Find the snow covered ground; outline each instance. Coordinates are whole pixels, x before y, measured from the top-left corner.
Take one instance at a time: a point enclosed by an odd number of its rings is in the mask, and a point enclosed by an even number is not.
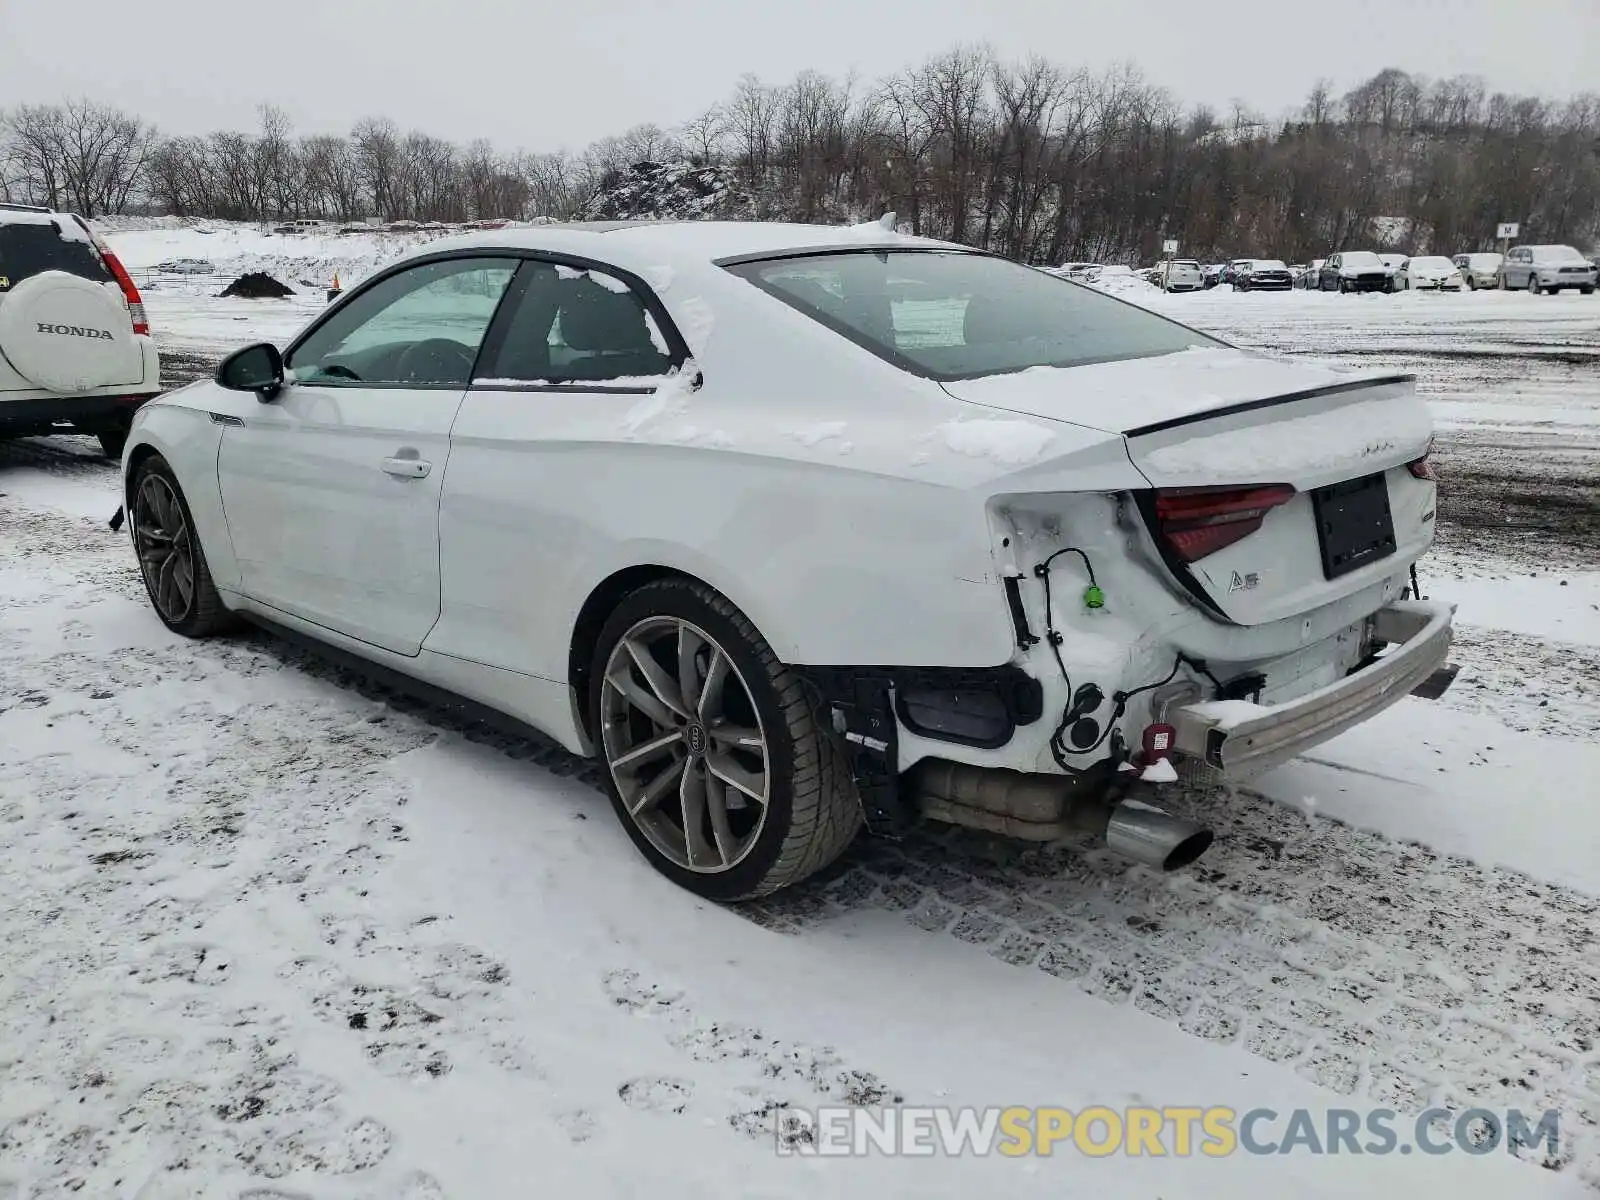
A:
[[[476,729],[258,634],[195,644],[168,635],[149,611],[124,537],[106,530],[116,478],[86,440],[38,438],[0,446],[0,1041],[0,1200],[56,1197],[419,1200],[567,1195],[1224,1197],[1585,1195],[1600,1187],[1600,829],[1590,781],[1600,774],[1600,551],[1594,531],[1600,301],[1569,297],[1342,297],[1211,294],[1150,302],[1232,340],[1348,360],[1392,349],[1436,400],[1448,473],[1479,497],[1441,506],[1442,545],[1424,587],[1460,603],[1459,681],[1441,702],[1411,700],[1234,795],[1203,802],[1220,841],[1196,868],[1164,877],[1076,843],[1037,848],[933,829],[901,845],[864,842],[828,877],[777,899],[728,911],[692,900],[643,866],[582,763],[546,746]],[[776,1107],[834,1102],[931,1105],[1224,1105],[1245,1108],[1558,1108],[1567,1137],[1551,1171],[1501,1155],[1170,1158],[812,1159],[778,1157],[770,1128]],[[286,336],[318,302],[214,301],[199,287],[152,291],[151,315],[175,362],[213,361],[226,345]],[[203,251],[166,242],[136,266]]]

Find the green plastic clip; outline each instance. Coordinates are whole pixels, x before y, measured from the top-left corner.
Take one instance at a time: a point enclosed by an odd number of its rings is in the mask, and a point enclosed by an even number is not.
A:
[[[1097,585],[1090,585],[1084,590],[1083,597],[1085,605],[1088,609],[1099,609],[1104,606],[1105,600],[1102,590]]]

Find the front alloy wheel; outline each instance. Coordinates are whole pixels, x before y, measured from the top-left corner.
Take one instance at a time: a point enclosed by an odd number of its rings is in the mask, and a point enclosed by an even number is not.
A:
[[[142,576],[156,614],[170,629],[188,637],[206,637],[232,624],[232,614],[225,608],[215,587],[189,510],[172,470],[161,457],[152,455],[139,464],[132,483],[128,522]]]
[[[151,600],[159,615],[170,627],[180,624],[190,616],[194,608],[196,579],[192,530],[172,484],[162,474],[147,472],[142,477],[135,495],[131,525],[139,562]]]

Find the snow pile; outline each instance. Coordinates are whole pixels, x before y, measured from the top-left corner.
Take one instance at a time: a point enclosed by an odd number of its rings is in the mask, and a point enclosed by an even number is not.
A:
[[[160,263],[186,258],[203,258],[212,263],[216,274],[226,279],[257,270],[282,279],[312,279],[329,282],[336,271],[347,288],[400,256],[429,244],[450,231],[418,230],[399,232],[376,231],[342,235],[330,226],[295,236],[272,234],[267,226],[236,222],[174,223],[108,232],[105,239],[143,289]]]
[[[1006,419],[954,420],[939,426],[935,433],[945,448],[954,453],[969,457],[986,459],[1007,466],[1021,465],[1037,460],[1055,436],[1053,431],[1031,421]]]
[[[722,166],[699,166],[683,161],[659,163],[642,162],[607,176],[586,207],[584,217],[594,220],[667,219],[748,219],[754,215],[753,197],[737,180],[732,169]]]
[[[1161,289],[1138,276],[1129,272],[1115,271],[1107,269],[1101,271],[1089,279],[1083,281],[1089,286],[1115,296],[1134,299],[1162,294]]]
[[[816,446],[823,442],[842,438],[848,424],[843,421],[823,421],[804,427],[785,431],[786,435],[808,448]]]
[[[691,359],[659,385],[654,392],[643,398],[624,415],[622,423],[623,432],[630,439],[638,437],[643,429],[661,418],[679,416],[687,411],[689,397],[693,391],[698,369]]]

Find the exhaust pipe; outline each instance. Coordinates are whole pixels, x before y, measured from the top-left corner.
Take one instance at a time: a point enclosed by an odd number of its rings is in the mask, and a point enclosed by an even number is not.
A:
[[[1140,863],[1164,871],[1176,870],[1195,862],[1210,846],[1214,837],[1212,831],[1140,801],[1128,799],[1117,803],[1112,810],[1106,827],[1105,836],[1107,848]]]
[[[916,798],[924,817],[1024,840],[1046,842],[1085,832],[1103,837],[1108,849],[1156,870],[1173,871],[1193,863],[1215,840],[1212,831],[1134,798],[1114,799],[1116,781],[1108,775],[1069,777],[1034,774],[927,759],[913,769],[907,780],[907,791]]]

